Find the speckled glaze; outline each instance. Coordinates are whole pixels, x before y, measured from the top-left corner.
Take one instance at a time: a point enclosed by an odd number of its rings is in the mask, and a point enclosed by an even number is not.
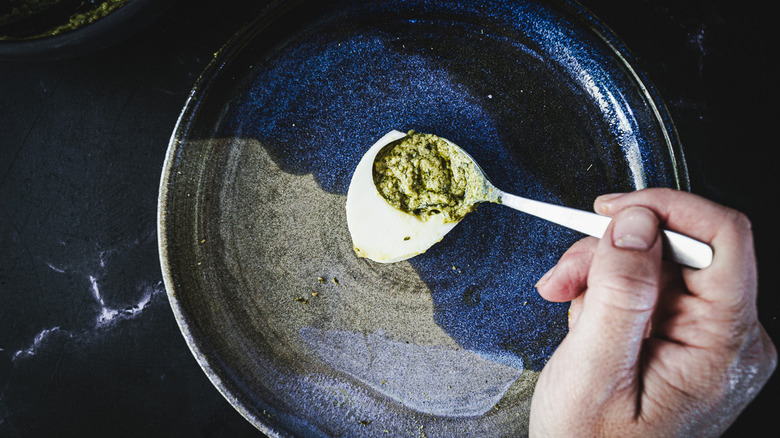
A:
[[[500,206],[482,205],[428,252],[405,262],[384,266],[355,256],[345,222],[344,201],[351,174],[365,150],[387,131],[413,129],[446,137],[471,153],[498,187],[527,197],[587,209],[597,194],[661,186],[688,189],[687,171],[671,121],[649,83],[631,67],[629,55],[614,36],[578,5],[567,2],[388,1],[354,2],[278,2],[223,49],[196,86],[173,135],[161,181],[159,213],[160,251],[166,286],[175,316],[196,358],[222,394],[257,428],[274,436],[525,436],[531,397],[537,375],[566,333],[567,304],[546,303],[532,285],[580,235]]]

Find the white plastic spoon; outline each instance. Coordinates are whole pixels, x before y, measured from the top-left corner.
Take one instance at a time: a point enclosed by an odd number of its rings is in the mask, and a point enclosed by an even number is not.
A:
[[[415,216],[396,209],[385,200],[374,185],[373,174],[374,160],[381,149],[389,144],[407,136],[399,131],[392,131],[383,137],[363,156],[354,173],[347,196],[347,218],[355,249],[359,255],[381,262],[393,262],[407,259],[423,252],[436,243],[458,223],[446,223],[435,215],[424,222]],[[469,160],[462,161],[477,170],[478,180],[473,189],[478,196],[472,196],[473,202],[495,202],[600,239],[604,234],[612,218],[590,212],[528,199],[501,191],[490,182],[474,159],[461,148],[446,139],[442,139]],[[709,245],[673,231],[663,230],[665,249],[670,260],[694,268],[706,268],[712,262],[713,252]]]

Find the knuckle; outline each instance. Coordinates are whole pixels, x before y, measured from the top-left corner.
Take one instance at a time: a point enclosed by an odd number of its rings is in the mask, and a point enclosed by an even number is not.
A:
[[[719,235],[731,236],[731,239],[740,240],[747,242],[752,242],[752,222],[746,214],[734,209],[723,207],[720,217],[720,222],[717,228],[720,230],[716,233]]]
[[[728,220],[736,230],[743,234],[748,234],[752,233],[752,223],[747,215],[739,211],[731,209],[726,210],[726,216]]]
[[[679,190],[672,189],[667,187],[661,187],[663,188],[658,188],[657,191],[661,197],[665,198],[671,196],[676,196],[679,192]]]

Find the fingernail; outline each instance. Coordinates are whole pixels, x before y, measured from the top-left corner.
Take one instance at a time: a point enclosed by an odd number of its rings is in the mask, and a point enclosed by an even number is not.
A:
[[[604,214],[608,214],[611,206],[610,201],[618,198],[624,195],[626,193],[613,193],[601,195],[596,198],[595,202],[599,207],[597,212]]]
[[[604,202],[617,198],[624,195],[626,193],[612,193],[608,194],[604,194],[597,197],[597,200]]]
[[[644,208],[630,208],[623,211],[613,219],[615,223],[613,229],[612,235],[613,243],[616,247],[635,250],[646,250],[650,248],[654,242],[658,234],[657,220],[653,213]]]
[[[547,271],[537,282],[534,287],[537,288],[541,287],[548,282],[555,268],[555,265]]]

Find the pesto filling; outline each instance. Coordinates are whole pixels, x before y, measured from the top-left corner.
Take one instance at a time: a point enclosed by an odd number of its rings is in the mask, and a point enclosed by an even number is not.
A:
[[[382,149],[375,158],[373,172],[374,182],[380,194],[395,208],[426,221],[432,216],[441,214],[446,222],[457,222],[475,208],[476,203],[481,200],[473,197],[474,186],[481,186],[482,177],[469,158],[465,156],[449,143],[435,135],[418,133],[410,131],[407,136],[390,144]]]

